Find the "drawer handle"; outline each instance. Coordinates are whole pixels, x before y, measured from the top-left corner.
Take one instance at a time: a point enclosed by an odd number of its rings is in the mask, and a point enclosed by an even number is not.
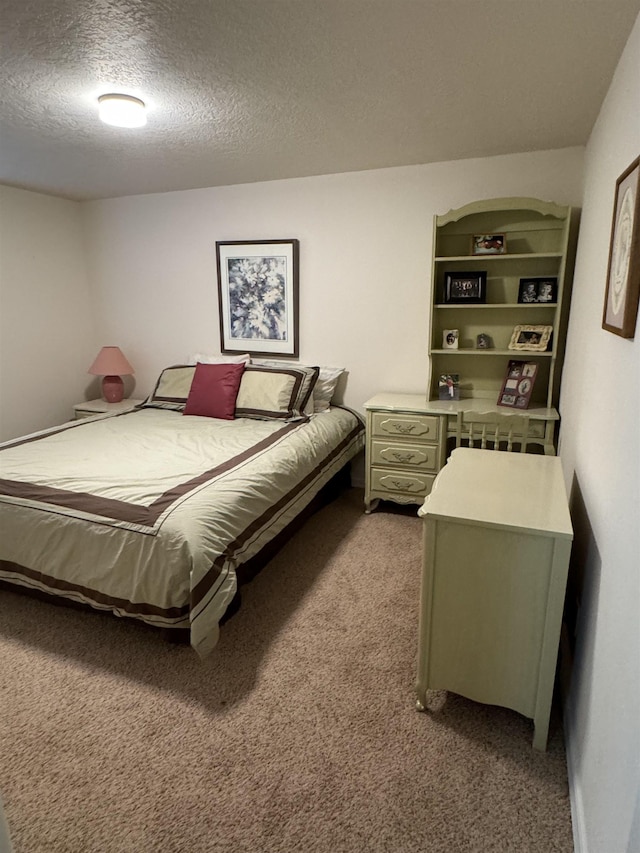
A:
[[[398,432],[402,434],[407,434],[412,432],[415,427],[415,424],[413,424],[402,422],[398,422],[392,424],[393,429]]]
[[[391,483],[396,489],[400,490],[407,489],[411,489],[415,485],[413,481],[408,481],[392,480]]]
[[[409,463],[417,455],[413,452],[407,452],[393,451],[392,456],[398,461],[402,463]]]

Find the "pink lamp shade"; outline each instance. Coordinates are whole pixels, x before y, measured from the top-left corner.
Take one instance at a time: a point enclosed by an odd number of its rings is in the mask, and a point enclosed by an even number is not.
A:
[[[93,375],[103,375],[102,388],[103,399],[111,403],[119,402],[123,399],[124,385],[121,376],[134,374],[134,370],[118,346],[106,346],[101,349],[96,358],[87,372]]]

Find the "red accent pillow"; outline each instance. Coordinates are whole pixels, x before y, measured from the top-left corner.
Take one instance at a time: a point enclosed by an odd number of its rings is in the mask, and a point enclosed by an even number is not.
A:
[[[244,363],[234,364],[230,363],[214,364],[197,363],[183,415],[193,415],[223,419],[235,419],[235,406],[240,384],[245,367]]]

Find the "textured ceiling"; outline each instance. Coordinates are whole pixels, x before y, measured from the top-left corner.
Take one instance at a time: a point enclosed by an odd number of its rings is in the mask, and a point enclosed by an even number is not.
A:
[[[640,0],[207,0],[2,0],[0,58],[0,182],[79,200],[240,183],[572,146],[585,144],[640,6]],[[119,129],[103,125],[97,118],[97,97],[113,90],[138,96],[148,104],[148,125],[142,129]]]

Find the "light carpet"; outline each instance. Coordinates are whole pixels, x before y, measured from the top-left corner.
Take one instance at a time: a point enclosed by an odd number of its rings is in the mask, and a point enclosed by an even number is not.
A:
[[[0,648],[1,674],[0,787],[16,853],[208,853],[358,851],[393,853],[519,851],[573,851],[563,732],[557,709],[552,716],[548,752],[542,755],[531,750],[532,722],[509,710],[477,704],[451,694],[435,694],[429,714],[415,711],[414,693],[422,525],[413,510],[363,513],[362,491],[351,489],[311,518],[243,592],[242,609],[224,626],[215,653],[202,663],[189,647],[169,644],[160,633],[113,616],[58,607],[0,589]]]

